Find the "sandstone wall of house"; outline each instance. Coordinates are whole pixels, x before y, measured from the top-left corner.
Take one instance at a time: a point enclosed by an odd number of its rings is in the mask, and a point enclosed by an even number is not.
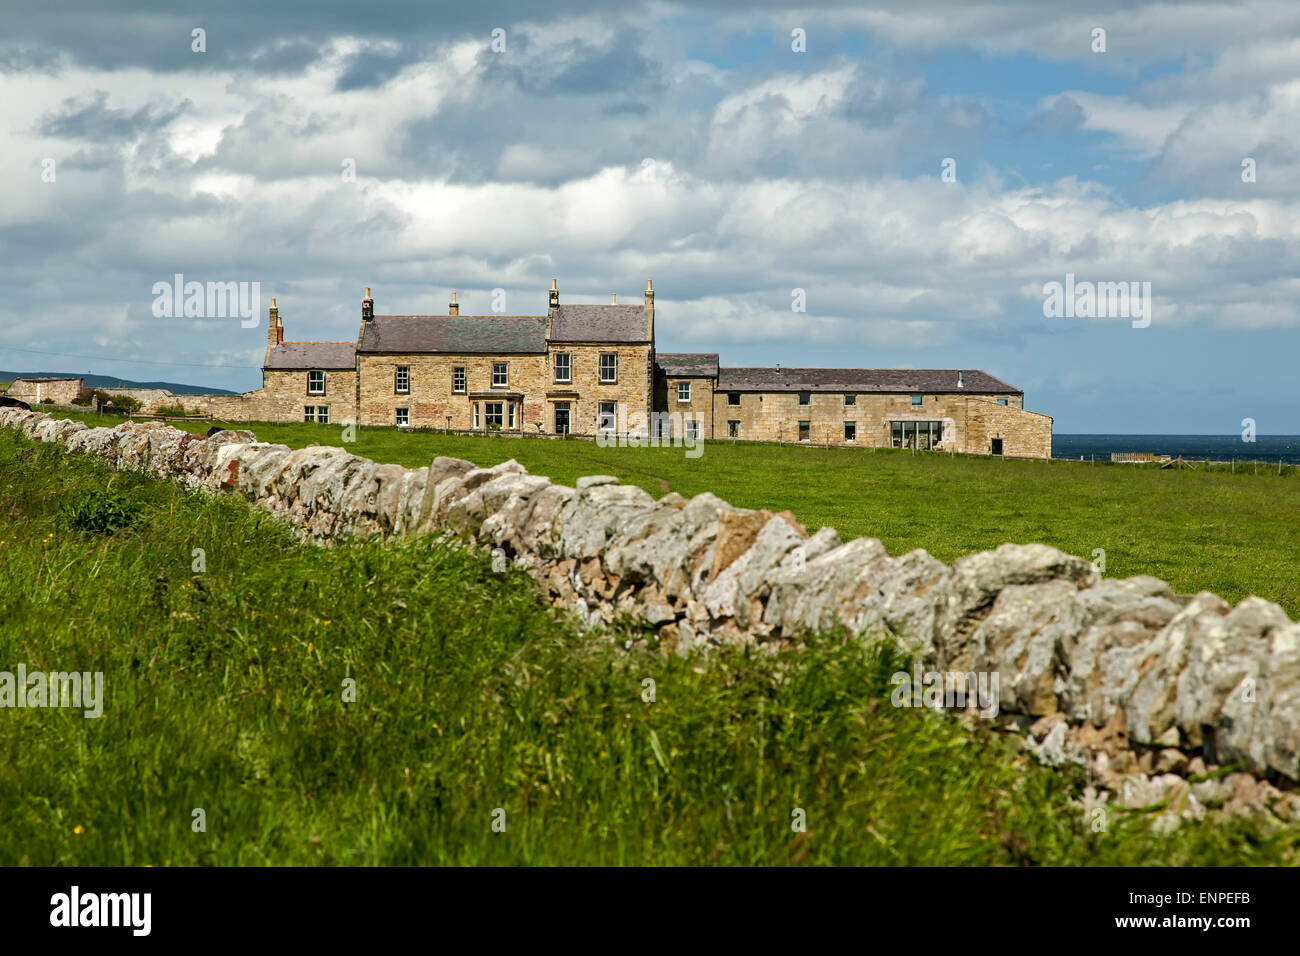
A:
[[[264,387],[253,391],[233,395],[213,394],[174,396],[167,404],[179,401],[189,410],[211,415],[222,421],[303,421],[306,407],[327,407],[330,424],[355,422],[357,372],[349,369],[325,370],[325,390],[323,394],[311,394],[308,390],[308,373],[304,370],[264,370]],[[154,410],[144,406],[142,413],[150,413]]]
[[[490,400],[515,401],[526,430],[534,433],[545,409],[537,397],[544,393],[547,372],[545,355],[420,354],[386,355],[362,353],[358,358],[361,379],[360,424],[395,426],[397,408],[407,408],[410,426],[467,430],[473,427],[472,403]],[[492,391],[493,362],[505,362],[507,366],[507,384],[499,399],[472,398],[475,394]],[[409,368],[409,393],[396,393],[396,370],[400,365]],[[465,368],[466,392],[453,392],[453,374],[456,367]],[[522,394],[529,399],[525,402],[517,397]]]
[[[530,434],[555,434],[555,402],[570,404],[570,434],[595,435],[600,401],[612,401],[631,411],[649,411],[646,367],[649,360],[649,345],[580,345],[558,344],[547,354],[360,354],[358,361],[361,379],[360,424],[395,426],[397,408],[407,408],[411,427],[473,429],[473,404],[480,404],[480,429],[484,427],[484,402],[515,402],[517,430]],[[599,382],[599,354],[617,354],[617,377],[614,383]],[[555,382],[554,353],[567,353],[570,357],[570,380]],[[493,389],[493,364],[499,362],[508,364],[506,387]],[[396,393],[396,370],[400,365],[409,369],[409,393]],[[453,392],[454,369],[465,368],[466,392]]]
[[[581,345],[553,343],[551,353],[568,352],[572,357],[572,383],[568,385],[548,381],[543,394],[554,393],[547,398],[547,433],[553,433],[552,402],[556,400],[571,402],[571,433],[581,435],[595,435],[598,428],[599,405],[603,401],[616,403],[616,409],[647,416],[653,408],[653,372],[650,346],[646,344],[601,344]],[[599,380],[599,357],[601,353],[615,353],[617,357],[617,382],[601,384]],[[577,396],[567,396],[559,394],[568,391],[575,392]]]
[[[699,437],[709,439],[726,437],[725,425],[721,430],[716,430],[714,410],[714,378],[702,377],[669,375],[656,377],[654,409],[671,414],[694,415],[699,423]],[[687,403],[679,401],[678,383],[690,383],[690,399]]]
[[[1021,457],[1050,457],[1052,418],[1022,409],[1020,396],[924,394],[920,405],[912,405],[910,394],[856,393],[853,405],[846,404],[844,393],[810,392],[808,405],[800,405],[797,392],[730,392],[720,389],[713,394],[714,436],[728,438],[731,422],[737,422],[739,440],[793,442],[800,441],[799,421],[809,422],[808,441],[817,444],[852,444],[860,446],[890,447],[892,422],[944,422],[942,449],[973,454],[990,454],[993,438],[1003,438],[1003,455]],[[845,423],[854,423],[853,440],[847,440]],[[732,395],[739,395],[739,404],[730,404]],[[1007,399],[1008,405],[998,404],[999,397]]]
[[[1052,420],[1050,416],[998,404],[992,401],[972,401],[967,402],[964,426],[966,443],[971,449],[989,453],[993,439],[1001,439],[1003,454],[1009,457],[1051,458]]]
[[[1027,742],[1044,761],[1085,763],[1114,800],[1136,806],[1166,801],[1185,817],[1231,801],[1300,822],[1300,671],[1300,627],[1276,605],[1252,596],[1234,607],[1212,594],[1178,595],[1156,578],[1102,579],[1089,562],[1040,544],[1008,544],[945,565],[921,550],[893,557],[873,538],[843,542],[829,526],[809,536],[791,514],[736,508],[708,493],[688,499],[672,492],[659,499],[605,475],[580,478],[574,487],[558,485],[510,461],[488,469],[441,456],[419,470],[375,463],[335,447],[288,448],[256,441],[251,431],[226,431],[206,439],[157,423],[132,423],[101,429],[25,410],[0,408],[0,424],[124,469],[139,469],[198,488],[227,489],[281,516],[317,542],[355,537],[452,533],[501,552],[587,623],[630,619],[677,653],[733,640],[780,647],[809,632],[840,627],[867,638],[890,634],[932,671],[998,673],[1002,711],[1030,735]],[[1227,763],[1249,772],[1201,781],[1194,774]]]

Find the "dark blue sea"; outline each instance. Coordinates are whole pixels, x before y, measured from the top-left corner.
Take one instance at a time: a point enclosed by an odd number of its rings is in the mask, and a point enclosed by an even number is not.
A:
[[[1169,455],[1174,458],[1248,461],[1257,460],[1276,463],[1279,459],[1288,464],[1300,464],[1300,436],[1257,436],[1254,442],[1243,441],[1240,434],[1228,436],[1168,435],[1057,435],[1053,436],[1052,457],[1060,459],[1088,460],[1095,455],[1097,461],[1108,461],[1112,452],[1149,452],[1155,455]]]

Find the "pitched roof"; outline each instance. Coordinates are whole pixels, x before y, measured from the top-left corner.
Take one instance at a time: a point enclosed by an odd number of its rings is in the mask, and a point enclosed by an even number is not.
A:
[[[485,316],[449,315],[375,316],[365,323],[359,352],[488,353],[499,354],[546,353],[546,318],[542,316],[506,316],[493,314]]]
[[[295,341],[281,343],[273,347],[265,368],[272,370],[328,369],[355,369],[355,342],[329,342]]]
[[[555,342],[616,342],[625,343],[649,341],[649,329],[648,316],[643,305],[577,305],[560,305],[553,311],[551,340]]]
[[[980,370],[932,369],[859,369],[747,367],[743,368],[720,368],[717,386],[718,391],[834,391],[931,393],[1023,394],[1020,390]],[[964,387],[958,388],[959,374]]]
[[[18,382],[37,383],[78,382],[84,381],[81,377],[41,376],[42,377],[22,376],[18,376],[13,380],[14,384]]]
[[[656,373],[676,377],[717,377],[719,373],[719,353],[655,353]]]

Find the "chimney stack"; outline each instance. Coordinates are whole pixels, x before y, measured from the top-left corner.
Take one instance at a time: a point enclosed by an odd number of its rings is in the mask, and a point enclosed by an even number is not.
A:
[[[559,296],[557,288],[557,280],[553,278],[549,294],[549,308],[553,310],[559,308]]]
[[[279,315],[275,296],[273,297],[271,303],[268,314],[269,318],[268,329],[268,342],[272,347],[283,342],[283,329]]]
[[[652,281],[648,278],[644,298],[644,306],[647,313],[648,323],[648,334],[652,344],[654,339],[654,293],[652,285]]]
[[[459,309],[456,297],[456,293],[454,290],[451,294],[451,299],[448,306],[448,315],[455,316],[459,314]]]
[[[616,295],[616,293],[611,293],[611,304],[617,304]]]
[[[371,291],[370,287],[366,287],[365,296],[362,303],[362,317],[365,322],[373,319],[374,314],[373,310],[374,304],[371,295]]]
[[[263,365],[269,364],[272,349],[283,341],[283,332],[275,298],[273,296],[268,313],[267,349]]]

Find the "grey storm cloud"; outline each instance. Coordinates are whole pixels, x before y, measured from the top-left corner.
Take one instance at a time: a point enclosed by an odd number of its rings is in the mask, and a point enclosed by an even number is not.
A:
[[[43,135],[52,137],[109,141],[134,139],[144,134],[163,128],[185,112],[191,103],[188,99],[169,106],[152,104],[133,110],[111,109],[108,104],[109,93],[99,90],[92,93],[65,100],[58,110],[45,114],[40,120],[38,130]]]
[[[330,37],[352,36],[371,41],[404,41],[416,34],[440,42],[524,22],[584,14],[603,15],[609,8],[595,0],[549,0],[543,9],[531,0],[477,0],[472,4],[453,0],[411,0],[399,3],[364,3],[353,0],[223,0],[220,4],[157,0],[61,0],[10,18],[0,45],[0,64],[52,64],[59,60],[104,69],[147,67],[162,72],[200,70],[229,65],[271,73],[304,68],[316,59]],[[191,49],[191,31],[197,27],[206,31],[207,53],[198,56]],[[636,0],[623,5],[622,11],[630,15],[647,4]]]

